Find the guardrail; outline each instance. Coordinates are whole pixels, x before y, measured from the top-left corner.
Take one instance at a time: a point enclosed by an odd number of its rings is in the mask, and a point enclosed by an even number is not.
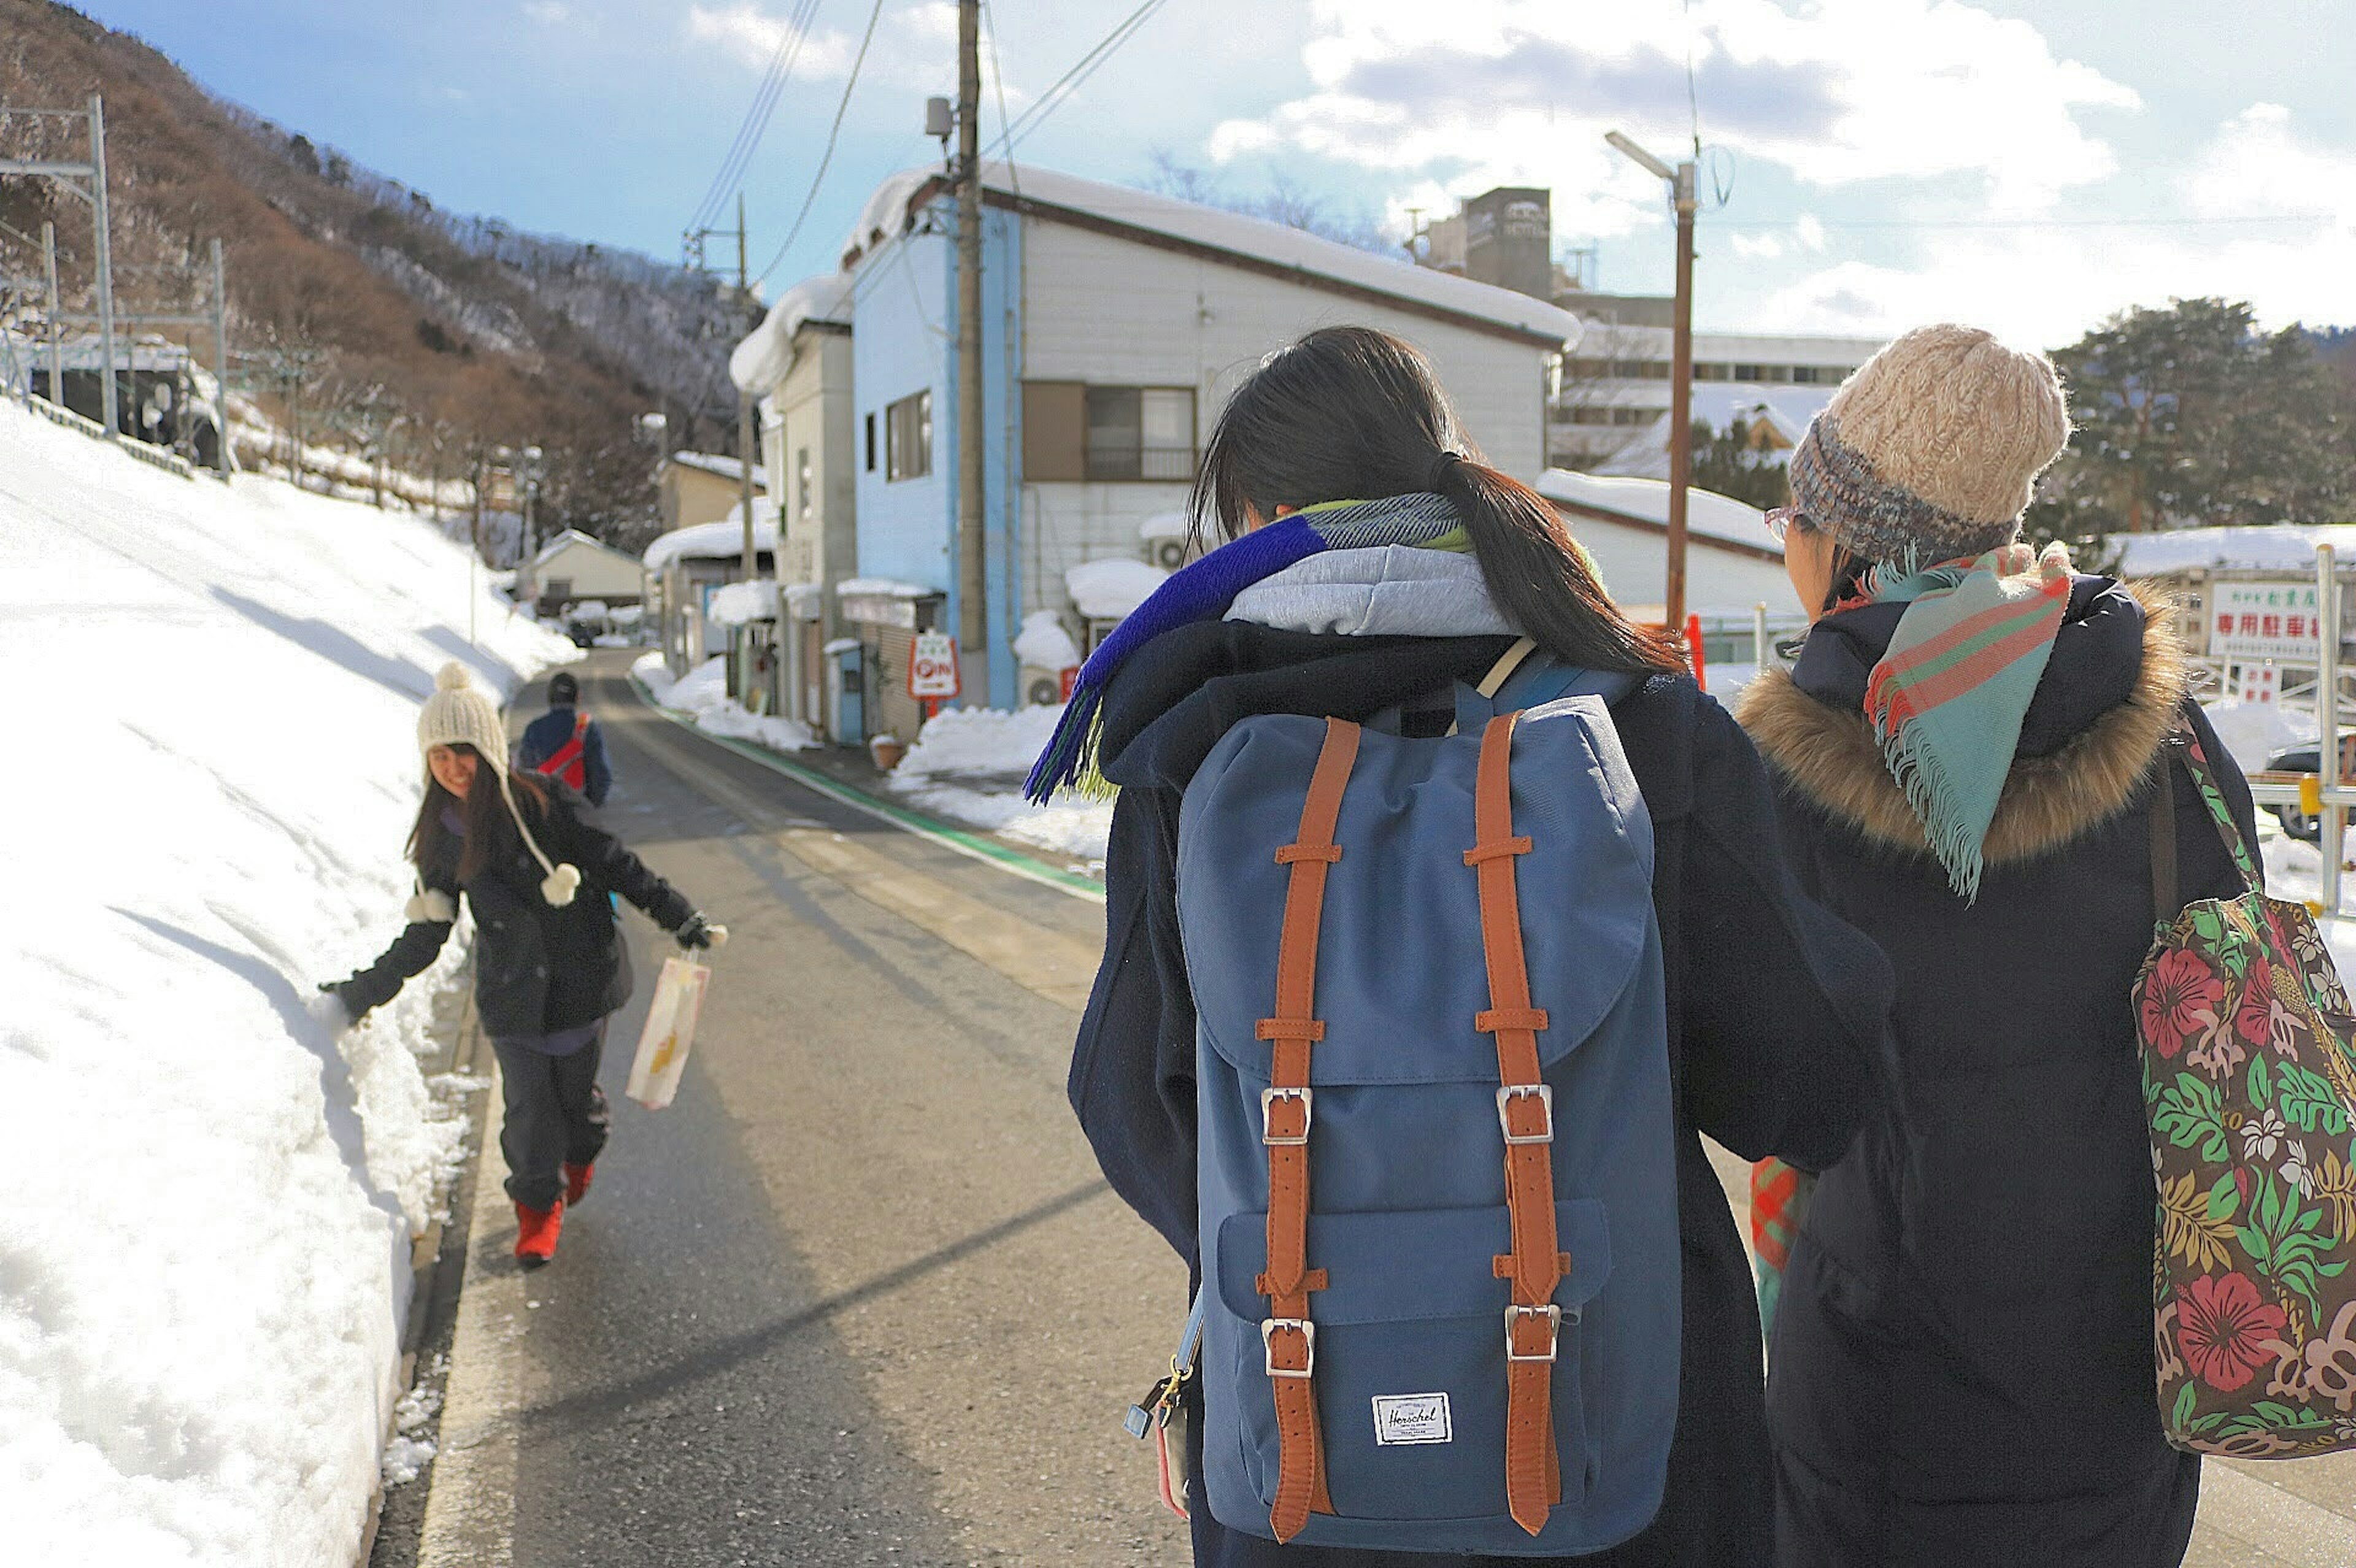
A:
[[[26,408],[56,424],[103,442],[110,438],[105,425],[38,396],[27,395],[22,400]],[[166,449],[129,438],[119,438],[112,443],[119,450],[143,463],[185,478],[194,479],[198,472],[190,463]]]

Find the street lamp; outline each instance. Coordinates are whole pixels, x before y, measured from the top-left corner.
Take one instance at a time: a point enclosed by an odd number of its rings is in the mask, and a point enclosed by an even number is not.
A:
[[[1687,517],[1691,435],[1691,345],[1693,240],[1697,198],[1697,165],[1689,160],[1672,167],[1615,130],[1604,137],[1612,147],[1668,185],[1676,212],[1676,251],[1669,470],[1670,493],[1664,618],[1673,637],[1684,635],[1686,610]]]

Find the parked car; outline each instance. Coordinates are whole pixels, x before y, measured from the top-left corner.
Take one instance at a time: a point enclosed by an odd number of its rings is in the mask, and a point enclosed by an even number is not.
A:
[[[2270,772],[2313,774],[2319,772],[2319,741],[2310,741],[2271,752],[2265,767]],[[2320,839],[2320,819],[2305,812],[2297,802],[2272,804],[2267,808],[2276,816],[2286,835],[2311,843]],[[2342,774],[2356,773],[2356,733],[2341,738]],[[2343,816],[2343,822],[2356,822],[2356,812]]]

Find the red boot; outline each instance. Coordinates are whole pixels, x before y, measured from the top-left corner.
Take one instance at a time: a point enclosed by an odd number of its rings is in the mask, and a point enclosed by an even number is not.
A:
[[[566,1204],[576,1206],[585,1197],[593,1179],[594,1163],[576,1164],[567,1161],[562,1168],[566,1184],[565,1198]]]
[[[564,1202],[561,1198],[546,1211],[531,1209],[519,1202],[515,1204],[519,1225],[515,1253],[522,1267],[529,1270],[543,1265],[552,1260],[562,1227]]]

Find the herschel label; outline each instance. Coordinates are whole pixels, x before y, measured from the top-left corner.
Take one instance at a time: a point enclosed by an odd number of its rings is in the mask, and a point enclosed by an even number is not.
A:
[[[1375,1396],[1372,1401],[1375,1421],[1376,1439],[1378,1445],[1446,1444],[1452,1440],[1449,1399],[1445,1392]]]

